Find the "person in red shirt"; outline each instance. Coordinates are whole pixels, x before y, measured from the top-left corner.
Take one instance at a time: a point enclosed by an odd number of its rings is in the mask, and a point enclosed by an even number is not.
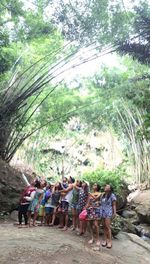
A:
[[[34,186],[35,183],[33,181],[33,183],[25,188],[21,195],[19,206],[18,214],[19,226],[20,227],[22,227],[22,216],[24,216],[25,226],[29,225],[28,224],[28,218],[27,214],[28,210],[28,207],[30,203],[33,199],[34,198],[35,190],[36,190]]]

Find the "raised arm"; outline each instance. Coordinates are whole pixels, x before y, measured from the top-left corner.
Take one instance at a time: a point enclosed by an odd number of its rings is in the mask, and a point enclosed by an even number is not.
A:
[[[68,185],[68,188],[62,190],[59,192],[67,193],[73,189],[73,185],[71,183],[69,187]]]

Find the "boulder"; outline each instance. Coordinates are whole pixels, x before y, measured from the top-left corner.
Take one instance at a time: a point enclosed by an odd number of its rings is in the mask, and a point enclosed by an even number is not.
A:
[[[132,209],[134,207],[139,219],[139,220],[141,223],[145,223],[150,224],[150,190],[146,190],[141,192],[137,195],[139,196],[134,197],[131,204],[132,205]]]
[[[146,205],[140,205],[135,208],[137,209],[135,209],[139,218],[139,221],[142,223],[146,223],[150,224],[150,207]]]
[[[150,238],[150,226],[146,224],[141,224],[137,226],[136,227],[137,235],[141,237],[145,237]]]
[[[16,210],[12,211],[10,215],[10,219],[17,222],[18,220],[18,212],[19,211]]]
[[[127,218],[133,218],[137,217],[137,213],[133,210],[124,210],[122,213],[122,217]]]
[[[119,227],[120,230],[124,232],[136,234],[136,231],[135,226],[130,219],[126,219],[118,215],[114,220],[116,222],[115,225]],[[113,227],[113,223],[112,221],[112,225]]]
[[[120,231],[126,232],[129,233],[137,234],[137,232],[134,224],[131,223],[129,219],[128,220],[118,215],[117,216],[117,217],[113,219],[111,224],[112,232],[113,237],[116,237]],[[103,227],[104,226],[100,225],[100,234],[103,235]]]
[[[125,208],[125,207],[127,203],[127,197],[129,194],[129,192],[127,184],[124,182],[122,182],[122,184],[120,188],[120,193],[121,194],[117,195],[117,209],[118,213],[122,211],[121,209]]]
[[[127,235],[131,241],[144,248],[149,252],[150,252],[150,245],[136,235],[132,234],[127,234]]]

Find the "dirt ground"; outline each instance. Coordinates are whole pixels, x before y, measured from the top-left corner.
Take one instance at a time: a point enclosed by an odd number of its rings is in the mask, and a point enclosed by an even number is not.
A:
[[[84,237],[80,237],[75,234],[75,232],[69,230],[67,231],[62,231],[55,227],[52,228],[48,227],[19,228],[11,223],[0,223],[0,264],[25,264],[29,263],[36,264],[105,264],[150,264],[150,252],[149,248],[143,246],[133,242],[128,237],[125,233],[120,233],[117,238],[113,242],[113,248],[111,249],[102,248],[100,251],[95,251],[95,246],[89,246],[87,242],[88,238],[87,235]],[[148,244],[143,241],[144,245]]]

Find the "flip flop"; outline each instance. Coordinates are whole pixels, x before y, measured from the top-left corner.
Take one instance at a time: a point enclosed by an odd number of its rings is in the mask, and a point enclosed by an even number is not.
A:
[[[111,249],[112,248],[112,244],[108,243],[106,247],[106,248]]]
[[[107,246],[107,242],[105,241],[101,243],[102,247],[106,247]]]

